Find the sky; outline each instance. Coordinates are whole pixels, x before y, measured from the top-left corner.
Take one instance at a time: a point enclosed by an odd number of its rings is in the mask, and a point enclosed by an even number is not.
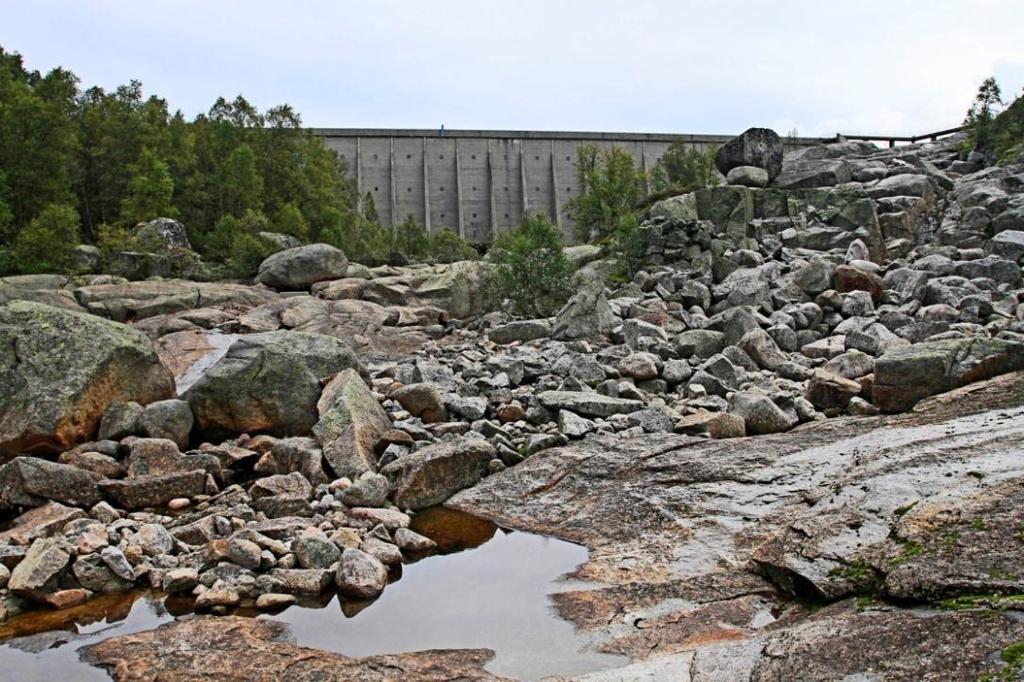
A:
[[[959,125],[982,79],[995,74],[1006,98],[1019,95],[1024,84],[1024,0],[776,0],[772,1],[540,0],[399,1],[229,0],[0,0],[0,47],[23,54],[28,67],[44,71],[61,65],[78,74],[84,86],[112,88],[133,78],[189,116],[208,110],[217,97],[241,94],[261,108],[288,102],[314,127],[359,127],[609,131],[731,134],[755,125],[803,135],[923,133]]]

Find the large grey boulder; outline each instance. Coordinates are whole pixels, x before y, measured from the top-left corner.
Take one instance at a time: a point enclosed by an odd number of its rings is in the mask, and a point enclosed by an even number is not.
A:
[[[992,250],[996,254],[1014,261],[1019,260],[1024,254],[1024,231],[1020,230],[1006,230],[995,235],[992,240]]]
[[[157,253],[176,250],[192,250],[184,224],[171,218],[161,217],[139,225],[135,236],[140,248],[146,251]]]
[[[615,314],[607,300],[601,282],[592,282],[583,286],[565,305],[557,314],[551,329],[551,337],[558,340],[573,340],[593,337],[608,333],[621,323],[621,319]]]
[[[491,341],[501,344],[509,344],[517,341],[526,342],[547,337],[551,332],[551,324],[545,319],[513,321],[501,326],[487,330],[487,336]]]
[[[173,399],[154,402],[144,408],[139,419],[139,423],[142,433],[149,438],[165,438],[175,442],[180,449],[187,449],[189,442],[189,435],[194,423],[193,415],[189,404],[182,400]]]
[[[898,412],[910,409],[923,398],[1001,374],[1024,369],[1024,344],[999,339],[975,338],[934,341],[893,348],[876,360],[873,399],[876,406],[884,412]]]
[[[256,281],[278,290],[305,290],[318,281],[345,278],[349,260],[341,250],[327,244],[313,244],[284,250],[271,255],[260,264]]]
[[[795,158],[786,160],[781,172],[775,180],[774,185],[783,189],[799,189],[827,187],[846,183],[852,181],[852,167],[843,159],[805,159]]]
[[[356,478],[365,472],[375,471],[375,461],[374,446],[383,434],[391,428],[390,419],[359,375],[355,369],[346,369],[335,376],[325,387],[316,405],[319,418],[312,431],[322,446],[324,455],[337,477]]]
[[[350,347],[341,340],[323,335],[292,331],[276,331],[244,336],[233,343],[226,354],[182,396],[190,405],[195,416],[196,426],[202,431],[220,433],[243,433],[266,432],[282,436],[308,434],[319,419],[317,404],[321,394],[320,380],[347,369],[359,367],[359,362]]]
[[[737,166],[729,171],[726,177],[726,181],[728,185],[737,185],[749,187],[762,188],[767,186],[770,180],[768,173],[765,169],[754,166]]]
[[[439,504],[455,493],[479,482],[487,472],[489,463],[496,455],[495,447],[483,439],[466,438],[449,442],[440,442],[424,447],[385,466],[381,472],[391,480],[394,504],[403,509],[419,510]]]
[[[175,396],[173,376],[160,360],[151,343],[144,335],[123,325],[86,314],[27,301],[15,301],[0,307],[0,453],[12,455],[22,452],[60,452],[95,435],[105,408],[114,401],[133,401],[143,404]]]
[[[762,434],[782,432],[787,431],[797,424],[798,420],[795,414],[789,414],[777,406],[769,396],[752,392],[738,392],[733,394],[729,402],[729,412],[743,418],[747,433],[754,434]]]
[[[783,158],[783,144],[778,134],[768,128],[751,128],[723,145],[715,154],[715,165],[723,175],[727,175],[732,169],[743,166],[751,166],[763,169],[767,172],[769,181],[781,173]]]

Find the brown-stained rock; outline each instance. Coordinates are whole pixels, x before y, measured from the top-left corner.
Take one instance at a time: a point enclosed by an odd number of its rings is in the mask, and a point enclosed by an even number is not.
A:
[[[403,386],[391,392],[390,398],[397,401],[404,409],[414,416],[420,417],[424,423],[435,423],[444,422],[447,418],[447,412],[440,392],[436,386],[430,383],[415,383]]]
[[[49,537],[61,532],[65,525],[71,521],[87,516],[82,510],[64,505],[56,502],[51,502],[29,510],[19,516],[11,523],[9,528],[0,532],[0,543],[9,543],[19,545],[30,545],[35,539]]]
[[[227,617],[192,617],[144,632],[112,638],[85,648],[81,657],[88,663],[106,668],[116,682],[139,682],[158,679],[162,682],[191,682],[197,679],[213,679],[223,682],[275,682],[279,680],[345,680],[355,682],[382,682],[386,680],[503,680],[486,672],[482,667],[494,654],[487,650],[441,650],[360,658],[348,658],[339,654],[297,646],[291,643],[287,624],[268,620],[231,616]]]
[[[853,266],[844,264],[837,267],[834,276],[835,289],[842,293],[860,290],[870,293],[872,300],[876,305],[880,302],[884,288],[883,280],[880,276],[874,273],[859,269]]]
[[[489,461],[497,455],[494,446],[482,439],[467,438],[448,442],[434,443],[388,464],[381,472],[392,481],[393,499],[399,508],[417,510],[439,504],[458,491],[476,484],[487,473]]]
[[[142,334],[123,325],[87,314],[25,301],[16,301],[0,307],[0,454],[35,453],[58,453],[92,437],[107,406],[114,401],[134,401],[143,404],[175,396],[173,377],[161,362],[148,339]]]
[[[125,479],[100,481],[98,485],[103,494],[118,507],[132,510],[163,505],[175,498],[189,498],[203,493],[205,488],[206,474],[202,469],[182,472],[139,476]]]

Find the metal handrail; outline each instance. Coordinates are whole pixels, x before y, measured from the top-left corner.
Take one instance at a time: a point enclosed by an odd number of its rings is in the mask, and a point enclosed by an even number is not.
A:
[[[847,134],[837,133],[835,137],[835,142],[840,142],[849,140],[866,141],[871,141],[880,140],[889,142],[889,147],[894,147],[897,142],[902,142],[915,143],[922,140],[928,140],[935,142],[938,138],[964,131],[964,126],[958,126],[958,127],[912,136],[874,135]]]

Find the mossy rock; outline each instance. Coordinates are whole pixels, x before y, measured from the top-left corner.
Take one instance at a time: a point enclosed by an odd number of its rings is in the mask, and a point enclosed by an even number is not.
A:
[[[105,408],[114,401],[133,401],[143,404],[176,396],[173,376],[159,359],[150,341],[142,334],[122,324],[84,313],[28,301],[15,301],[0,307],[0,451],[7,454],[60,452],[94,436]]]

